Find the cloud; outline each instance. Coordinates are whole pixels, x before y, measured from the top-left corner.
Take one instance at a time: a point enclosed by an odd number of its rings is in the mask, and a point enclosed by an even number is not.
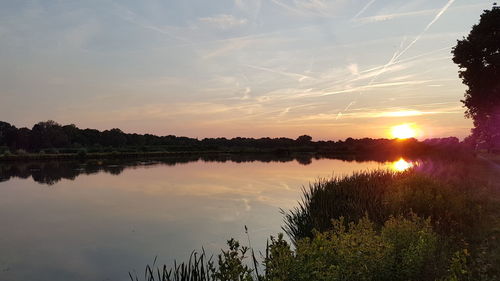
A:
[[[397,19],[407,17],[418,16],[429,15],[441,12],[444,9],[442,8],[438,9],[431,9],[419,10],[403,12],[383,14],[373,16],[363,17],[354,17],[353,20],[360,23],[369,23],[385,21]],[[469,9],[486,6],[482,3],[483,4],[479,4],[463,5],[454,7],[453,9]]]
[[[221,29],[228,29],[248,24],[248,20],[244,18],[240,19],[228,14],[220,14],[211,17],[207,17],[199,18],[199,21],[203,23],[209,24]]]
[[[356,14],[353,18],[353,20],[355,20],[369,8],[376,0],[371,0]]]
[[[339,10],[337,5],[343,1],[333,3],[322,0],[295,0],[291,1],[273,0],[269,0],[273,3],[278,6],[279,6],[292,13],[301,16],[313,16],[328,17],[332,17],[333,13],[334,12]]]
[[[146,19],[140,16],[136,13],[124,6],[114,3],[116,11],[118,17],[125,21],[140,27],[144,29],[150,30],[169,37],[183,42],[190,43],[188,40],[175,34],[170,26],[159,26],[151,23]]]
[[[67,44],[71,47],[81,49],[85,49],[87,44],[93,37],[95,35],[100,32],[100,24],[95,20],[90,20],[90,21],[79,25],[73,28],[68,29],[64,37]]]
[[[352,110],[349,112],[344,111],[344,113],[324,113],[312,114],[292,119],[289,121],[322,120],[339,120],[339,114],[342,118],[351,119],[362,119],[385,118],[415,117],[429,115],[448,114],[452,114],[461,113],[462,109],[460,106],[454,106],[452,107],[441,108],[437,108],[434,110],[425,111],[423,110],[411,110],[403,109],[394,111],[386,110],[365,110],[361,111],[357,110]]]
[[[294,77],[298,79],[298,82],[301,82],[305,80],[306,79],[314,79],[314,78],[309,76],[297,73],[289,72],[278,70],[263,67],[251,65],[244,65],[247,67],[259,70],[261,70],[277,74],[290,77]]]
[[[347,68],[352,75],[359,75],[359,73],[358,64],[352,63],[347,66]]]
[[[358,22],[363,23],[367,23],[378,22],[396,19],[398,18],[412,16],[418,16],[432,14],[439,11],[438,9],[429,9],[427,10],[423,10],[406,12],[387,14],[383,14],[379,15],[360,18],[354,19]]]

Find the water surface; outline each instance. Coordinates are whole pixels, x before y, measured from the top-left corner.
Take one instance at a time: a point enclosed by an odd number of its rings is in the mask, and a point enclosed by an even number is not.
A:
[[[251,159],[202,159],[193,157],[186,159],[162,159],[143,161],[116,161],[19,163],[0,163],[0,223],[1,227],[0,244],[0,280],[51,280],[128,280],[128,271],[135,269],[142,275],[145,264],[151,263],[156,255],[161,263],[170,264],[174,258],[186,259],[192,250],[204,247],[207,252],[212,253],[223,247],[227,239],[233,237],[247,242],[244,226],[248,226],[251,239],[256,248],[262,248],[269,235],[278,233],[282,224],[281,208],[287,209],[295,206],[301,194],[301,187],[318,178],[330,177],[334,175],[347,175],[357,171],[391,166],[387,163],[371,161],[347,161],[336,159],[320,159],[308,157]]]

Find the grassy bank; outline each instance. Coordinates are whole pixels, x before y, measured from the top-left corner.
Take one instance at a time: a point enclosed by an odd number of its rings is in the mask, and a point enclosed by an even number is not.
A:
[[[487,161],[426,163],[405,172],[378,171],[359,173],[347,177],[319,180],[304,190],[303,199],[295,209],[283,212],[285,220],[284,231],[290,237],[291,244],[280,234],[269,239],[266,252],[260,256],[233,240],[228,240],[228,248],[212,260],[203,255],[194,257],[190,262],[168,267],[158,268],[148,266],[144,276],[145,280],[378,280],[498,280],[500,259],[500,209],[498,173]],[[135,276],[131,276],[132,280],[140,280]]]

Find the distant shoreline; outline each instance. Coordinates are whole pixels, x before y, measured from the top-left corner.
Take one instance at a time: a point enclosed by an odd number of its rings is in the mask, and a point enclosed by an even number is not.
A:
[[[199,150],[201,151],[164,151],[142,152],[110,152],[88,153],[83,155],[78,153],[56,153],[52,154],[30,153],[20,154],[0,155],[0,162],[7,161],[14,161],[59,160],[79,160],[108,159],[120,159],[143,158],[171,157],[176,156],[186,156],[209,155],[249,155],[253,154],[264,155],[287,156],[297,154],[305,154],[321,156],[322,155],[356,155],[352,153],[325,153],[310,151],[221,151],[205,151]]]

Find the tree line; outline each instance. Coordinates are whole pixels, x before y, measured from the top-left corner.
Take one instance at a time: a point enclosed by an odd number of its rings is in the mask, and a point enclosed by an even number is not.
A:
[[[402,142],[397,140],[364,138],[360,139],[348,138],[344,140],[332,141],[313,141],[311,136],[303,135],[295,139],[282,137],[278,138],[252,138],[238,137],[229,139],[224,137],[199,139],[172,135],[160,136],[148,134],[125,133],[117,128],[101,131],[94,129],[80,129],[75,124],[61,125],[53,120],[36,123],[31,129],[25,127],[19,128],[6,122],[0,121],[0,146],[4,151],[8,150],[12,152],[21,150],[32,153],[43,152],[55,153],[62,152],[77,152],[82,149],[92,150],[88,152],[119,151],[239,151],[243,152],[262,151],[284,152],[291,151],[324,152],[344,152],[348,153],[377,151],[381,153],[398,152],[403,149],[415,152],[420,151],[429,145],[445,147],[451,147],[460,145],[458,138],[448,138],[427,140],[423,142],[412,139]]]

